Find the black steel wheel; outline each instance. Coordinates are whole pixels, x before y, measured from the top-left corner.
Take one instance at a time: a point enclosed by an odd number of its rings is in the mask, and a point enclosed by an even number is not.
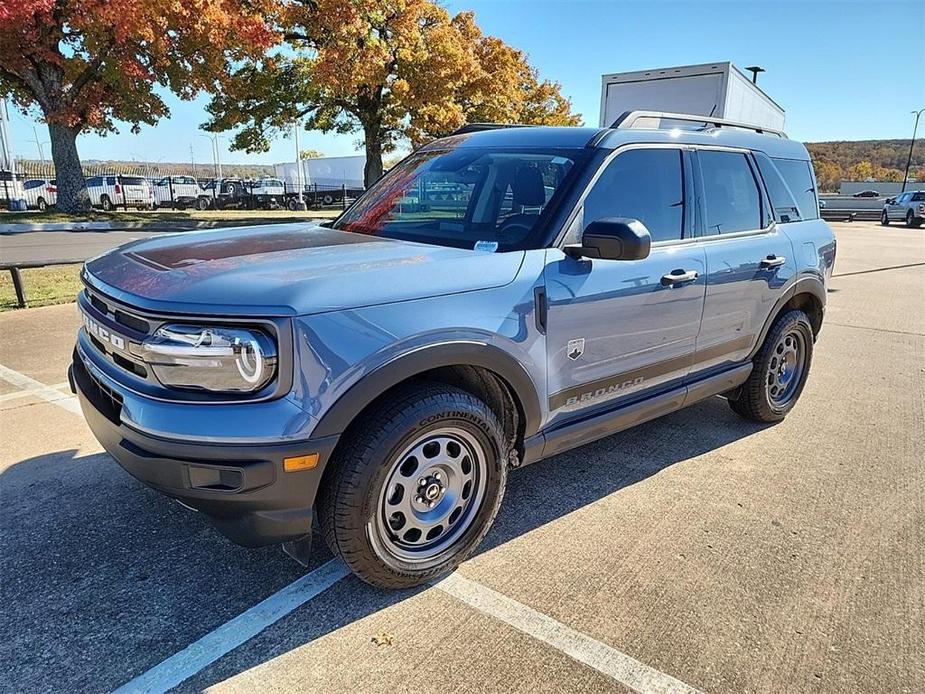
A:
[[[886,209],[882,210],[880,223],[884,226],[888,226],[889,224],[889,219],[888,214]]]
[[[379,587],[407,589],[451,571],[473,551],[492,524],[504,495],[510,441],[497,417],[485,403],[463,390],[443,384],[423,384],[395,393],[364,417],[363,425],[347,432],[327,468],[317,504],[322,532],[331,551],[339,555],[362,580]]]
[[[778,317],[768,333],[761,347],[753,359],[753,369],[747,381],[729,399],[730,406],[737,413],[750,420],[767,423],[780,421],[794,407],[804,388],[811,364],[813,349],[813,334],[811,325],[806,314],[798,310],[791,310]]]

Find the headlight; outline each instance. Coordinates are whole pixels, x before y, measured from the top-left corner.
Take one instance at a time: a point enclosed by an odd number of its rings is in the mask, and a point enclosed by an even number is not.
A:
[[[141,345],[142,357],[162,384],[171,387],[206,390],[216,392],[255,392],[266,386],[275,375],[277,362],[276,348],[272,339],[262,331],[254,329],[212,326],[200,326],[175,324],[161,327]]]

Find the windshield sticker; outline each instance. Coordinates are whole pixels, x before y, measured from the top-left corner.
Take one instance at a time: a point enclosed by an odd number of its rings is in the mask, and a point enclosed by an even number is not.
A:
[[[551,158],[551,163],[558,165],[563,165],[571,161],[568,158],[558,156]]]
[[[497,241],[490,241],[480,240],[475,243],[474,250],[482,252],[488,252],[492,253],[497,251],[499,244]]]

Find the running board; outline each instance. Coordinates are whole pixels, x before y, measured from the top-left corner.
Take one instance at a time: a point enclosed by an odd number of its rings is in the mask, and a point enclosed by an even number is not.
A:
[[[680,409],[699,401],[732,390],[747,380],[752,370],[750,362],[715,375],[638,402],[613,409],[579,421],[567,423],[531,438],[530,445],[525,446],[523,466],[614,434]],[[539,435],[546,441],[543,446],[538,445]]]

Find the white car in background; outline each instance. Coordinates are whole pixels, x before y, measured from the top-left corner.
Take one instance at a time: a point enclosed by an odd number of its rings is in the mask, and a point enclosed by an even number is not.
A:
[[[56,204],[57,191],[55,179],[28,179],[22,183],[23,192],[29,208],[37,209],[43,211],[48,207]]]
[[[180,209],[191,207],[201,210],[207,209],[210,204],[210,195],[201,188],[197,180],[193,176],[179,175],[173,175],[164,177],[154,182],[153,186],[154,190],[155,207],[164,206]]]
[[[91,204],[109,212],[119,207],[153,208],[155,203],[153,186],[142,176],[109,174],[89,177],[86,181]]]

